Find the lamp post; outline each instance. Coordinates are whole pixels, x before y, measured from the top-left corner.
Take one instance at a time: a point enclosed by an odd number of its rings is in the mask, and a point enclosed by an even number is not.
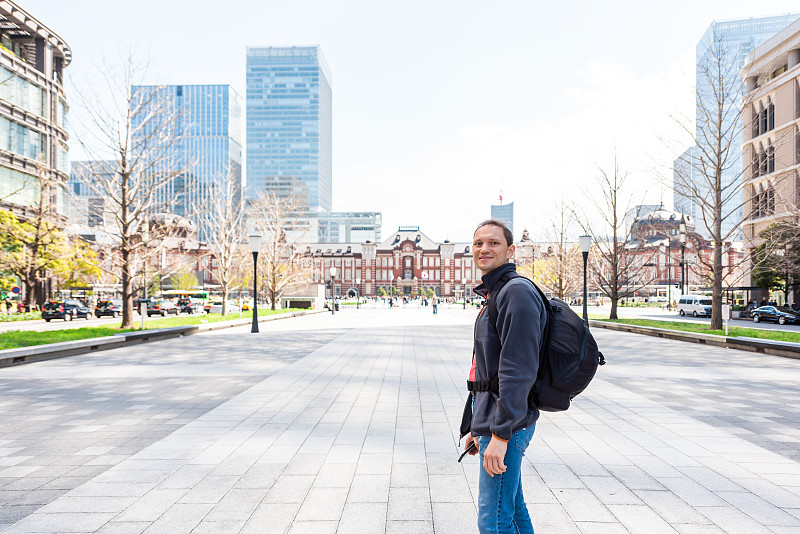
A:
[[[331,310],[332,314],[335,314],[335,295],[334,291],[335,287],[335,276],[337,271],[336,267],[332,266],[328,269],[331,277]]]
[[[360,309],[360,290],[361,278],[357,276],[356,281],[357,302],[357,309]]]
[[[467,294],[466,287],[467,280],[466,278],[462,278],[463,299],[463,308],[465,311],[466,307]]]
[[[147,302],[147,243],[149,240],[149,222],[146,217],[143,223],[141,236],[142,238],[142,245],[144,250],[143,259],[143,293],[142,300],[140,301],[141,329],[144,330],[144,319],[148,309]]]
[[[254,296],[253,303],[251,333],[258,333],[257,304],[258,291],[257,276],[257,258],[262,242],[262,236],[257,232],[253,230],[248,237],[249,244],[253,255],[253,270],[254,274],[253,279],[253,292]]]
[[[591,244],[592,237],[588,235],[579,236],[580,249],[581,248],[583,259],[583,317],[586,325],[588,328],[587,287],[587,266],[588,256]]]
[[[390,272],[389,277],[390,284],[389,297],[389,305],[390,309],[392,307],[393,297],[393,282],[394,276],[393,272]]]
[[[685,259],[686,237],[687,239],[686,230],[686,225],[685,216],[682,216],[679,228],[680,230],[681,256],[680,266],[681,270],[681,295],[686,294],[685,287]]]

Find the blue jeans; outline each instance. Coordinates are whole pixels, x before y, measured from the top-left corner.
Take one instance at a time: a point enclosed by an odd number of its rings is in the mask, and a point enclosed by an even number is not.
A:
[[[504,460],[507,470],[502,474],[491,477],[483,468],[483,455],[492,437],[479,436],[480,469],[478,507],[478,526],[480,534],[534,534],[532,523],[523,496],[521,473],[521,466],[525,451],[534,435],[535,425],[514,432],[507,445],[507,450]]]

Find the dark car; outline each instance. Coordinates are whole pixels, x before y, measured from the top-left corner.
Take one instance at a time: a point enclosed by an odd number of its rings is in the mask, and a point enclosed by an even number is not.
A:
[[[123,307],[122,300],[118,299],[112,299],[110,300],[101,300],[97,302],[94,313],[96,317],[108,316],[117,317],[121,315]]]
[[[154,315],[159,315],[164,316],[168,313],[178,315],[179,311],[178,307],[171,301],[166,299],[151,299],[148,301],[147,312],[148,317]]]
[[[66,321],[70,321],[76,318],[81,318],[90,319],[92,315],[91,309],[85,306],[79,300],[71,300],[57,301],[48,301],[43,305],[42,317],[47,323],[52,319],[62,319]]]
[[[800,321],[800,312],[787,307],[773,306],[770,305],[757,308],[752,311],[753,321],[757,323],[764,320],[774,321],[782,325],[788,323],[796,323]]]
[[[184,313],[193,314],[195,309],[191,299],[187,298],[181,298],[177,300],[176,305],[180,313]]]

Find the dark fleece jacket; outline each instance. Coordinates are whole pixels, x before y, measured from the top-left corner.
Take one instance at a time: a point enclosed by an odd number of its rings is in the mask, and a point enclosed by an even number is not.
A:
[[[493,288],[505,274],[516,270],[514,263],[507,263],[482,276],[482,283],[473,290],[483,297],[495,299],[498,314],[496,329],[492,324],[485,306],[476,320],[474,346],[476,381],[488,381],[497,376],[499,380],[499,393],[489,392],[476,392],[471,428],[472,436],[487,436],[492,434],[505,440],[510,439],[512,433],[535,423],[540,413],[535,406],[529,406],[528,397],[537,376],[540,349],[545,330],[547,315],[541,298],[529,281],[517,278],[508,281],[496,295]]]

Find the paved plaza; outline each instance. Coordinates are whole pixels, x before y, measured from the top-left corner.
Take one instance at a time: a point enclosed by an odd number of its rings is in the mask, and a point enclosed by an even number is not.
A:
[[[465,397],[465,377],[470,363],[473,310],[443,309],[435,316],[426,308],[349,310],[264,323],[258,335],[242,327],[0,370],[0,533],[46,533],[353,533],[476,533],[477,456],[458,464],[457,431]],[[594,333],[609,363],[567,413],[543,414],[523,467],[524,492],[538,534],[674,533],[800,533],[800,361],[598,329]]]

